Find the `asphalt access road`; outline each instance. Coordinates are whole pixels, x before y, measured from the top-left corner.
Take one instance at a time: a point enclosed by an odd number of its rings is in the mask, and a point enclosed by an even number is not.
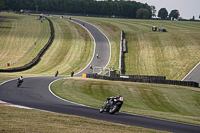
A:
[[[23,83],[18,89],[16,86],[16,79],[4,83],[0,85],[0,100],[10,103],[38,109],[55,112],[86,117],[95,119],[108,121],[123,124],[136,126],[154,129],[180,133],[200,133],[200,126],[191,125],[180,123],[147,117],[128,114],[119,112],[114,115],[111,115],[107,113],[99,113],[99,109],[83,106],[62,100],[53,95],[49,90],[49,86],[51,82],[57,79],[65,78],[61,76],[56,77],[52,76],[46,76],[44,77],[29,77],[25,78]],[[96,28],[85,22],[85,26],[89,26],[91,31],[96,30]],[[79,76],[81,73],[90,71],[89,67],[88,67],[76,76]],[[99,59],[93,58],[92,64],[98,62],[101,58]],[[100,52],[102,51],[96,50],[103,57]],[[98,42],[95,43],[98,45]],[[79,21],[80,23],[83,21]],[[98,34],[96,37],[98,38]],[[97,40],[99,39],[94,39]],[[104,42],[107,43],[109,42]],[[99,43],[102,44],[104,43]]]

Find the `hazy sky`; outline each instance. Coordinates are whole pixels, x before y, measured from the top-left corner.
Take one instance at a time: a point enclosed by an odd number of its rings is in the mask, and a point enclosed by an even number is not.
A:
[[[179,10],[180,16],[181,17],[187,19],[189,19],[193,17],[194,15],[195,17],[195,19],[199,19],[200,11],[200,0],[135,0],[135,1],[143,3],[147,3],[149,5],[153,5],[155,6],[157,11],[156,10],[156,15],[158,15],[158,11],[162,8],[166,8],[168,12],[169,15],[171,11],[172,10],[176,9]]]

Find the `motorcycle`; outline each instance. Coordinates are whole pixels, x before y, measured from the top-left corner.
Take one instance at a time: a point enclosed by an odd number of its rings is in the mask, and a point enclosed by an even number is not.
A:
[[[18,80],[17,85],[18,88],[22,83],[23,81],[22,80]]]
[[[100,113],[107,112],[111,114],[113,114],[117,112],[119,112],[120,108],[122,107],[123,101],[123,97],[121,96],[117,96],[119,97],[113,97],[107,98],[107,99],[104,104],[105,105],[101,107],[100,112]]]
[[[92,69],[92,65],[90,65],[90,69]]]
[[[73,77],[74,73],[75,72],[71,71],[71,77]]]
[[[56,71],[55,76],[56,78],[58,74],[58,71]]]
[[[100,55],[96,54],[97,59],[100,57],[98,56]]]

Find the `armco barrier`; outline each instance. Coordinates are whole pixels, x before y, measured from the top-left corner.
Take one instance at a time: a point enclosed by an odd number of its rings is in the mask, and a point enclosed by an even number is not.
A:
[[[142,75],[123,75],[115,74],[111,74],[111,77],[127,77],[133,79],[147,79],[151,80],[149,79],[160,80],[164,80],[167,78],[164,76],[156,76]]]
[[[112,74],[111,77],[104,76],[96,74],[86,74],[86,78],[105,79],[103,80],[107,80],[119,81],[136,82],[149,83],[160,84],[166,84],[177,85],[184,86],[199,87],[199,83],[190,81],[184,81],[168,80],[164,80],[167,78],[163,76],[156,76],[140,75],[125,75],[128,77],[124,78],[120,77],[120,75],[116,74]]]
[[[31,61],[23,66],[19,67],[12,68],[6,69],[0,69],[0,72],[14,72],[23,71],[29,69],[37,64],[40,60],[40,59],[42,56],[46,51],[49,47],[53,41],[54,37],[54,29],[53,24],[50,19],[49,19],[46,17],[45,17],[48,21],[50,26],[51,32],[50,38],[49,39],[47,43],[41,50],[35,58]]]

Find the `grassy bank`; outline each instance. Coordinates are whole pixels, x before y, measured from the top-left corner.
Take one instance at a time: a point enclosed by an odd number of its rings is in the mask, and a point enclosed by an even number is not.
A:
[[[115,132],[123,132],[127,133],[136,132],[160,133],[163,131],[158,131],[154,130],[131,126],[116,124],[108,122],[96,120],[75,116],[62,114],[46,112],[34,110],[30,110],[11,107],[1,106],[0,104],[0,132],[6,133],[10,133],[33,132],[39,133],[43,132],[54,133],[63,132],[61,133],[88,132],[106,133]]]
[[[82,27],[73,22],[58,18],[50,18],[53,23],[55,31],[55,38],[52,44],[43,56],[38,64],[31,69],[20,73],[26,74],[47,75],[54,75],[57,70],[59,71],[59,75],[69,75],[72,70],[76,73],[80,71],[87,66],[87,65],[90,61],[92,57],[94,49],[94,41],[87,31]]]
[[[100,108],[103,104],[107,97],[120,95],[124,96],[124,103],[121,111],[129,113],[147,116],[165,119],[182,122],[195,124],[200,125],[200,88],[194,88],[178,86],[166,85],[149,84],[139,83],[121,82],[100,80],[89,79],[77,78],[68,78],[66,79],[62,79],[58,81],[53,83],[51,87],[52,91],[57,95],[65,99],[70,100],[74,102],[90,106]]]
[[[28,76],[29,75],[53,75],[58,70],[60,75],[69,75],[72,70],[76,73],[80,71],[87,66],[91,59],[93,54],[94,48],[94,41],[88,32],[82,27],[70,21],[58,18],[53,18],[49,17],[53,23],[55,31],[55,38],[52,44],[43,56],[38,64],[31,69],[21,72],[16,73],[16,74]],[[0,43],[1,48],[0,61],[0,67],[8,68],[5,64],[10,63],[12,67],[23,65],[32,60],[32,58],[36,56],[40,49],[45,45],[49,38],[50,34],[50,30],[49,25],[47,20],[44,20],[42,25],[40,20],[35,20],[35,16],[22,15],[11,13],[0,13],[8,18],[0,21],[1,24],[0,29],[0,33],[2,33],[0,37],[2,40]],[[37,41],[36,45],[33,44]]]
[[[200,61],[200,51],[199,53],[200,45],[200,27],[199,23],[195,22],[169,21],[148,20],[128,19],[106,18],[79,17],[72,16],[75,18],[83,20],[91,23],[95,25],[103,31],[109,39],[112,45],[111,66],[114,66],[116,70],[118,69],[120,38],[121,29],[125,31],[125,37],[127,41],[127,45],[128,53],[125,54],[125,74],[148,75],[165,76],[169,79],[175,80],[179,80],[183,79],[186,74]],[[158,28],[161,24],[163,28],[167,30],[167,33],[157,32],[152,32],[151,30],[152,26],[157,26]]]
[[[2,13],[0,14],[8,17],[0,21],[0,41],[1,39],[0,45],[1,49],[0,50],[0,68],[8,68],[5,64],[10,63],[11,67],[17,67],[26,64],[36,57],[36,56],[46,43],[47,43],[50,36],[50,29],[49,24],[47,20],[43,20],[42,24],[39,19],[35,20],[35,17],[38,17],[39,15],[35,16],[33,15],[29,16],[26,14],[27,15],[22,15],[11,13]],[[33,42],[37,42],[36,46]]]

